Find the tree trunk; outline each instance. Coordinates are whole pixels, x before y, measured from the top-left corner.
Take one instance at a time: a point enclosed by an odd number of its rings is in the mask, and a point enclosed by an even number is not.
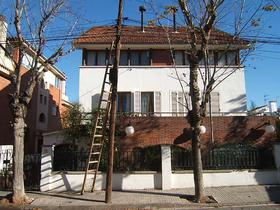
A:
[[[23,173],[24,169],[23,167],[24,155],[24,129],[25,125],[24,118],[22,115],[20,116],[15,117],[13,125],[14,142],[13,157],[13,203],[19,204],[24,203],[25,203],[26,197],[24,185],[24,177]]]
[[[198,84],[198,69],[199,65],[198,63],[198,59],[194,57],[195,58],[191,59],[190,66],[190,92],[192,101],[192,109],[189,114],[189,122],[193,130],[192,131],[192,149],[193,165],[193,169],[195,188],[195,201],[200,203],[205,201],[205,195],[203,177],[203,173],[201,156],[201,152],[200,131],[201,120],[200,111],[200,90]]]

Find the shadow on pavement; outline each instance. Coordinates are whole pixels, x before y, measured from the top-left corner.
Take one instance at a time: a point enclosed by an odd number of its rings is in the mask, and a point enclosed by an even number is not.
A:
[[[61,193],[59,194],[55,194],[47,193],[37,192],[31,191],[33,192],[29,192],[29,194],[33,194],[47,196],[55,197],[60,198],[75,200],[82,201],[92,202],[105,203],[105,201],[103,200],[89,199],[85,198],[80,195],[77,194],[73,195],[73,196]]]

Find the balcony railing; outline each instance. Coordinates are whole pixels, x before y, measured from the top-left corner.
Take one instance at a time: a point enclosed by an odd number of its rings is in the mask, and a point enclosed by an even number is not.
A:
[[[144,112],[121,112],[116,114],[118,114],[118,116],[133,117],[183,117],[187,116],[188,112]],[[211,114],[213,115],[211,116],[246,116],[249,114],[246,112],[216,112]],[[209,115],[210,114],[206,115],[209,116]]]

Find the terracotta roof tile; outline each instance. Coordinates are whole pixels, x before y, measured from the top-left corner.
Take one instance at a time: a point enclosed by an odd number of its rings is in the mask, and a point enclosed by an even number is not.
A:
[[[168,44],[167,33],[165,32],[169,31],[168,34],[171,40],[171,44],[186,44],[190,43],[190,33],[186,29],[182,27],[178,28],[177,32],[173,32],[172,28],[163,29],[162,27],[156,26],[146,26],[144,34],[139,26],[124,26],[122,31],[121,42],[124,44]],[[115,33],[116,29],[112,26],[97,26],[99,27],[94,27],[87,31],[74,41],[74,45],[85,44],[107,44],[112,42],[115,38]],[[236,38],[229,34],[216,29],[212,30],[209,43],[213,45],[229,44],[238,45],[248,45],[250,42]]]

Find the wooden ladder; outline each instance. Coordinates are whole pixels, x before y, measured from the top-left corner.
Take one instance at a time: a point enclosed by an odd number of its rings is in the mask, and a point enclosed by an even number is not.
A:
[[[114,43],[112,42],[109,53],[108,53],[106,61],[106,68],[102,85],[100,99],[99,97],[99,102],[93,129],[93,135],[90,143],[90,147],[87,162],[83,183],[81,191],[81,195],[84,194],[87,176],[90,171],[94,173],[93,181],[91,189],[91,192],[93,192],[95,187],[96,179],[99,167],[102,154],[103,147],[105,139],[108,138],[106,130],[108,127],[108,122],[111,105],[111,97],[112,87],[111,83],[109,79],[110,69],[112,68],[111,61],[111,54]]]

